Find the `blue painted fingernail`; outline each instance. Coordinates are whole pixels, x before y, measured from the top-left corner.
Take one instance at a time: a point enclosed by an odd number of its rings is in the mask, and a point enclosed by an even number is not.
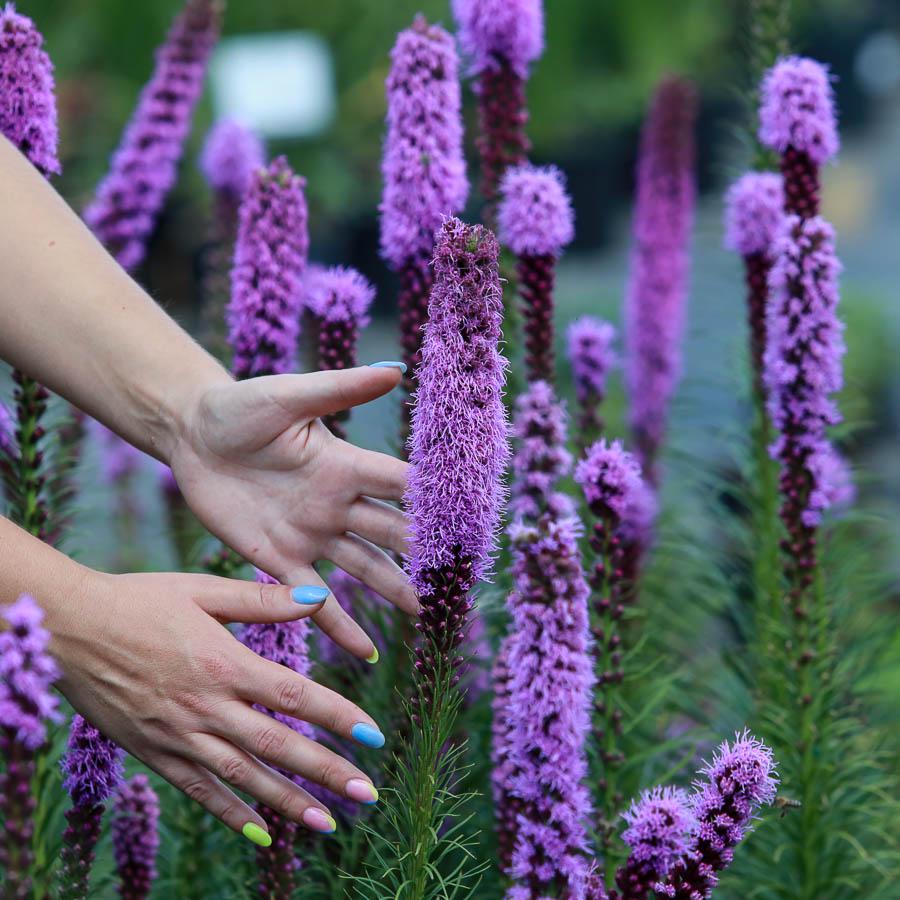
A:
[[[402,374],[406,374],[407,368],[405,363],[398,361],[383,361],[370,364],[370,367],[377,368],[396,368],[400,370]]]
[[[327,597],[329,593],[328,589],[320,586],[300,586],[292,589],[291,596],[296,603],[304,605],[313,605],[322,603]]]
[[[354,739],[364,745],[373,748],[381,748],[385,742],[385,737],[376,727],[363,723],[356,723],[351,730],[351,734]]]

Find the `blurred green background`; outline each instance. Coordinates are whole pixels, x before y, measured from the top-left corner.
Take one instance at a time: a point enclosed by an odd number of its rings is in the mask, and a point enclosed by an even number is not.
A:
[[[618,321],[627,263],[629,211],[638,128],[650,93],[661,74],[677,70],[698,82],[701,100],[698,142],[701,195],[697,221],[684,380],[676,404],[670,453],[671,458],[719,462],[728,436],[748,421],[742,364],[745,342],[740,263],[721,248],[721,193],[748,160],[748,5],[746,0],[553,0],[547,3],[547,52],[536,66],[529,89],[535,162],[557,162],[567,172],[576,210],[579,238],[562,263],[558,301],[560,323],[588,310]],[[900,362],[900,304],[896,247],[900,245],[900,7],[894,0],[809,0],[792,4],[791,48],[829,63],[834,73],[844,141],[840,162],[826,172],[826,212],[837,224],[845,266],[843,314],[849,323],[848,389],[842,403],[854,426],[843,443],[858,470],[862,498],[869,508],[895,523],[900,496]],[[300,31],[318,34],[332,53],[337,105],[332,125],[312,138],[268,142],[270,153],[284,152],[308,181],[313,258],[357,266],[379,286],[378,317],[363,341],[362,358],[391,358],[397,353],[393,315],[395,284],[376,252],[385,74],[394,37],[419,11],[452,29],[449,0],[331,0],[322,4],[297,0],[231,0],[225,13],[224,36]],[[73,205],[82,208],[102,174],[152,65],[152,55],[180,5],[179,0],[132,3],[116,0],[24,0],[18,5],[42,30],[57,72],[64,174],[59,186]],[[200,270],[211,199],[195,163],[214,111],[208,95],[199,109],[179,184],[169,201],[147,265],[138,275],[160,302],[190,327],[197,326]],[[394,418],[378,405],[355,416],[350,436],[373,447],[388,444]],[[85,554],[97,563],[104,557],[106,517],[100,504],[89,504]],[[891,562],[900,579],[900,539],[895,533]],[[466,89],[466,116],[473,125],[472,94]]]

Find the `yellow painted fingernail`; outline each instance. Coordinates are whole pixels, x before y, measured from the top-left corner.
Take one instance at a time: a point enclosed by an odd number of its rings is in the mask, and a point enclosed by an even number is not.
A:
[[[272,845],[272,837],[268,832],[258,825],[252,822],[247,822],[242,829],[242,833],[248,840],[261,847],[266,848]]]
[[[379,661],[379,652],[377,648],[375,648],[372,653],[368,658],[367,656],[366,662],[373,665]]]

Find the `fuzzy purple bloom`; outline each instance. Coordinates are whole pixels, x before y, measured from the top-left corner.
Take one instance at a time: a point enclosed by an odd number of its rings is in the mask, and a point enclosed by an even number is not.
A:
[[[54,91],[53,65],[43,46],[43,38],[31,19],[16,12],[14,4],[8,3],[0,12],[0,81],[4,87],[0,96],[0,131],[46,177],[59,173],[57,113]]]
[[[545,511],[550,510],[557,515],[572,514],[574,510],[570,498],[555,491],[558,481],[571,472],[572,458],[566,447],[566,412],[564,406],[556,397],[550,385],[543,381],[533,382],[517,399],[512,431],[515,444],[513,460],[513,480],[509,511],[510,519],[524,518],[535,523]]]
[[[725,197],[725,246],[744,257],[761,254],[771,258],[776,238],[779,234],[784,216],[784,193],[782,176],[771,172],[748,172],[731,185]]]
[[[683,336],[689,263],[689,244],[693,221],[696,194],[693,133],[696,114],[696,96],[691,83],[672,77],[663,81],[655,93],[643,129],[638,163],[631,266],[625,304],[626,380],[630,403],[630,423],[640,459],[651,480],[656,480],[655,461],[666,431],[669,406],[681,373],[681,346]]]
[[[578,542],[581,528],[577,518],[545,519],[537,529],[520,525],[512,528],[514,589],[508,600],[514,620],[508,647],[508,687],[509,757],[516,769],[509,792],[521,802],[516,828],[516,839],[509,873],[515,881],[508,897],[556,895],[578,897],[584,894],[589,868],[586,828],[591,809],[587,780],[586,744],[590,728],[590,706],[593,677],[589,645],[587,599],[589,591],[583,576]]]
[[[125,269],[132,270],[143,261],[147,246],[168,193],[175,184],[178,166],[190,128],[193,111],[202,91],[209,56],[218,36],[220,8],[215,0],[190,0],[175,20],[165,41],[157,51],[153,75],[143,90],[131,119],[113,156],[109,172],[97,188],[95,197],[84,213],[84,220],[109,251]]]
[[[617,893],[625,900],[643,900],[656,882],[665,879],[671,869],[691,847],[698,825],[689,796],[682,789],[669,787],[656,787],[644,792],[623,816],[628,826],[621,837],[631,850],[627,862],[616,871]]]
[[[749,831],[753,817],[761,806],[771,804],[775,797],[778,783],[772,751],[745,731],[736,735],[733,743],[723,742],[710,762],[701,771],[704,781],[698,782],[692,799],[693,811],[698,823],[696,836],[689,851],[675,864],[665,881],[654,887],[658,895],[683,900],[700,900],[710,897],[719,880],[719,873],[730,865],[735,848]]]
[[[160,841],[158,827],[160,815],[159,800],[146,775],[136,774],[120,787],[116,800],[112,826],[113,848],[119,882],[119,893],[123,900],[144,900],[149,894],[156,876],[156,859]]]
[[[582,451],[601,437],[604,426],[599,410],[606,394],[608,372],[617,364],[617,357],[613,346],[617,335],[615,327],[611,324],[593,316],[586,315],[574,320],[569,326],[567,332],[567,350],[578,406],[577,432],[579,445]]]
[[[826,66],[808,58],[793,56],[779,60],[766,74],[762,84],[761,95],[759,138],[762,143],[782,154],[792,148],[809,156],[818,166],[834,157],[838,152],[840,144],[836,121],[831,77]]]
[[[235,120],[226,119],[215,123],[207,134],[199,161],[200,169],[207,182],[217,194],[225,195],[234,201],[239,201],[249,188],[254,172],[265,165],[265,150],[263,142],[254,131]]]
[[[562,171],[554,166],[539,167],[524,165],[507,170],[500,185],[502,199],[498,212],[498,235],[502,243],[519,256],[547,256],[558,257],[562,251],[574,238],[574,214]]]
[[[277,157],[268,167],[257,171],[241,205],[239,226],[232,277],[232,296],[227,312],[230,343],[234,352],[232,370],[239,379],[263,375],[288,373],[295,369],[302,303],[302,280],[306,266],[309,241],[307,227],[307,207],[304,192],[305,181],[293,173],[284,157]]]
[[[639,463],[634,456],[626,451],[620,441],[609,442],[603,439],[590,447],[584,459],[576,465],[575,478],[582,489],[589,505],[613,516],[620,523],[626,520],[643,486],[643,480]]]
[[[11,460],[15,458],[17,454],[17,444],[15,434],[16,427],[14,419],[9,409],[4,403],[0,402],[0,454]]]
[[[464,51],[471,59],[475,73],[496,68],[503,59],[520,78],[527,77],[530,65],[542,54],[544,47],[544,19],[543,0],[453,0],[452,9],[459,28],[460,43]]]
[[[505,495],[504,474],[509,459],[508,428],[502,394],[507,363],[497,348],[501,337],[502,295],[499,278],[497,241],[488,230],[449,218],[442,227],[435,258],[435,285],[429,306],[410,447],[411,468],[405,501],[411,515],[411,547],[407,571],[423,605],[418,626],[425,636],[427,645],[420,648],[417,666],[429,684],[438,666],[427,643],[432,640],[444,666],[456,667],[453,654],[463,636],[471,602],[467,593],[488,570]]]
[[[391,55],[391,70],[386,83],[387,103],[387,130],[382,168],[385,189],[381,205],[381,249],[383,257],[399,271],[412,260],[429,260],[433,254],[436,233],[445,217],[459,212],[466,203],[468,188],[464,155],[458,62],[453,39],[445,30],[419,16],[411,27],[400,33]]]
[[[22,745],[27,751],[34,751],[46,741],[46,721],[59,721],[58,700],[50,688],[59,676],[58,667],[48,651],[50,633],[41,625],[45,614],[32,597],[23,594],[14,604],[0,608],[0,613],[9,625],[8,631],[0,631],[0,729],[5,730],[11,740]]]
[[[81,716],[77,714],[73,717],[66,751],[61,761],[64,778],[63,785],[70,795],[74,805],[85,807],[103,805],[122,783],[124,771],[123,767],[124,751]]]

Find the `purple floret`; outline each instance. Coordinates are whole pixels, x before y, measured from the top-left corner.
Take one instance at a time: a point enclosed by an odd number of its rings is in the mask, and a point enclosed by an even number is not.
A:
[[[726,195],[725,234],[725,243],[727,247],[745,257],[760,254],[770,258],[774,251],[775,238],[779,235],[784,216],[784,200],[783,179],[779,174],[768,172],[748,172],[730,187]]]
[[[144,900],[149,894],[153,883],[157,876],[156,860],[160,842],[159,829],[160,808],[158,798],[145,774],[136,774],[121,786],[116,801],[112,824],[113,849],[120,886],[120,895],[127,900]]]
[[[109,172],[97,188],[95,197],[84,213],[84,220],[124,269],[134,269],[143,261],[148,244],[167,195],[176,182],[178,164],[183,152],[194,109],[202,91],[208,59],[218,36],[219,24],[219,5],[213,0],[190,0],[175,20],[165,41],[157,51],[154,73],[141,94],[136,108],[112,159]]]
[[[617,331],[613,325],[593,316],[585,315],[571,322],[567,331],[568,356],[571,367],[576,394],[579,403],[599,402],[605,395],[608,374],[617,362],[614,346]]]
[[[288,373],[295,369],[303,294],[302,281],[306,266],[309,241],[307,227],[307,209],[303,179],[293,173],[284,157],[278,157],[265,168],[257,171],[240,207],[239,225],[232,276],[232,294],[227,313],[230,343],[234,352],[232,367],[235,376],[240,379],[257,376]]]
[[[574,238],[574,214],[562,172],[554,166],[540,167],[525,165],[507,170],[499,186],[502,198],[498,213],[498,235],[502,243],[519,256],[547,256],[558,257],[562,251]]]
[[[254,172],[265,165],[265,150],[262,140],[253,130],[234,120],[226,119],[218,122],[211,128],[205,140],[199,162],[200,168],[206,180],[213,190],[237,201],[243,197],[250,185]]]
[[[77,714],[73,717],[66,751],[60,762],[64,777],[63,785],[72,798],[73,805],[88,808],[104,804],[122,783],[124,753],[117,745],[81,716]]]
[[[57,113],[54,91],[53,64],[43,47],[43,38],[31,19],[16,12],[14,4],[8,3],[0,12],[0,118],[0,132],[46,177],[59,173]]]
[[[478,73],[498,66],[501,60],[506,61],[519,77],[526,78],[531,64],[542,54],[544,47],[544,19],[543,0],[453,0],[452,5],[454,16],[459,26],[460,42],[465,53],[471,58],[473,70]]]
[[[367,279],[354,269],[341,266],[326,268],[319,266],[310,266],[304,280],[304,302],[307,309],[324,322],[352,324],[357,328],[365,328],[369,321],[368,312],[375,295],[375,289]]]
[[[589,505],[611,510],[620,522],[626,520],[636,498],[643,490],[643,480],[640,467],[635,457],[626,451],[620,441],[610,443],[603,439],[590,447],[585,457],[576,465],[575,478],[582,489]]]

